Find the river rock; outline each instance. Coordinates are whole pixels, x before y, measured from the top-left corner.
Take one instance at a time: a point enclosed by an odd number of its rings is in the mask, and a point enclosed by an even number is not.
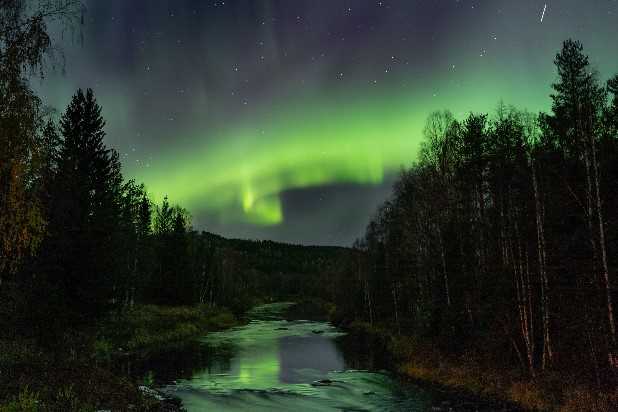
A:
[[[162,393],[146,386],[142,385],[138,387],[139,391],[146,396],[153,398],[160,401],[164,401],[166,399],[163,395]]]
[[[159,412],[178,412],[183,411],[182,407],[182,401],[178,398],[165,394],[157,390],[142,385],[138,387],[138,388],[141,393],[148,397],[155,399],[160,402]]]
[[[332,385],[333,381],[329,379],[321,379],[323,380],[314,381],[314,382],[310,384],[315,387],[320,386],[328,386]]]

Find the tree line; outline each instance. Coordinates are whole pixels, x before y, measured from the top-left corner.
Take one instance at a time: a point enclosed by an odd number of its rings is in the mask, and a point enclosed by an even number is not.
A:
[[[26,197],[14,200],[10,191],[5,199],[11,206],[21,200],[25,206],[36,210],[36,219],[26,221],[30,225],[21,231],[31,237],[28,248],[22,253],[4,253],[2,277],[4,288],[25,299],[22,309],[13,311],[16,316],[27,316],[19,322],[29,327],[43,321],[48,327],[51,320],[62,322],[51,329],[63,330],[73,325],[88,325],[113,310],[129,308],[136,304],[181,305],[224,305],[240,313],[260,299],[272,299],[301,293],[303,286],[310,287],[313,276],[327,271],[332,257],[345,249],[322,247],[309,248],[266,241],[232,240],[191,229],[189,212],[180,206],[172,206],[166,196],[160,204],[152,203],[144,185],[123,178],[118,153],[104,145],[104,121],[92,90],[77,91],[57,124],[51,118],[42,123],[31,141],[37,145],[39,160],[29,160],[28,181],[21,187]],[[15,228],[11,233],[16,237],[21,235]],[[41,324],[40,331],[50,330]]]
[[[601,385],[615,379],[618,366],[616,339],[615,301],[618,296],[615,277],[618,260],[618,74],[603,85],[578,41],[567,40],[556,57],[557,81],[552,85],[551,112],[534,114],[501,104],[493,116],[473,113],[459,121],[448,111],[435,112],[428,118],[418,161],[400,174],[390,199],[383,204],[369,224],[363,238],[356,243],[357,262],[344,277],[334,281],[342,283],[333,297],[345,317],[392,325],[393,330],[441,345],[445,353],[463,353],[469,349],[519,366],[530,377],[549,370],[569,370]]]
[[[31,76],[45,73],[46,61],[53,49],[47,26],[49,21],[73,21],[80,19],[79,2],[68,0],[41,2],[33,13],[24,1],[0,2],[0,175],[0,330],[10,338],[30,336],[53,345],[56,338],[72,328],[87,327],[113,311],[121,311],[139,304],[176,305],[221,305],[240,313],[257,301],[284,297],[314,286],[310,279],[319,273],[328,273],[332,258],[341,253],[340,248],[307,248],[270,242],[231,240],[192,229],[189,211],[165,199],[157,205],[149,198],[145,185],[123,177],[119,154],[105,144],[105,121],[93,90],[77,90],[66,108],[58,117],[55,111],[45,106],[28,84]]]

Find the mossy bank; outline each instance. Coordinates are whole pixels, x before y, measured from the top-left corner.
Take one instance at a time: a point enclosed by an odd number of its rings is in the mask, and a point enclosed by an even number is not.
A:
[[[484,359],[476,353],[463,353],[458,356],[447,356],[435,345],[424,343],[412,337],[393,333],[393,329],[383,325],[372,325],[362,322],[353,322],[342,326],[358,340],[381,348],[381,360],[388,363],[390,368],[404,379],[409,379],[424,384],[430,384],[446,391],[460,392],[464,395],[480,397],[491,402],[507,402],[530,411],[583,412],[614,412],[618,403],[618,390],[601,390],[597,388],[579,385],[568,376],[554,372],[547,372],[532,379],[517,371],[507,368],[496,366],[497,362],[491,359]]]
[[[100,410],[123,411],[181,411],[178,403],[171,399],[157,399],[154,393],[145,389],[146,382],[138,378],[127,376],[115,367],[121,359],[129,357],[146,359],[150,356],[184,345],[209,332],[228,328],[237,324],[236,318],[226,309],[211,307],[164,307],[150,305],[137,307],[111,314],[93,328],[68,333],[52,347],[42,347],[28,340],[0,341],[0,412],[39,411],[95,411]]]

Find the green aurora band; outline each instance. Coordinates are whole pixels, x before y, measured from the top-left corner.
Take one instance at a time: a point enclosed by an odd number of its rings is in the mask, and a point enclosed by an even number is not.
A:
[[[416,158],[427,116],[433,111],[448,109],[460,120],[470,112],[492,114],[500,101],[534,112],[550,110],[550,86],[556,77],[553,59],[566,38],[580,39],[603,82],[618,71],[616,3],[609,0],[590,2],[568,0],[549,5],[541,22],[542,2],[523,1],[459,2],[391,2],[393,7],[376,9],[376,2],[354,2],[353,12],[341,14],[343,2],[266,2],[254,8],[230,0],[224,8],[207,2],[178,1],[168,5],[116,0],[101,2],[86,0],[91,11],[84,29],[84,44],[57,33],[67,61],[67,77],[59,71],[34,84],[45,103],[63,112],[76,88],[93,87],[107,123],[106,143],[121,152],[125,176],[145,184],[154,202],[160,203],[164,196],[188,209],[195,218],[195,228],[207,228],[231,236],[249,236],[319,243],[350,243],[352,234],[330,226],[356,200],[329,197],[327,186],[384,184]],[[288,191],[325,188],[326,197],[307,206],[324,204],[324,210],[296,210],[297,202],[308,198]]]
[[[165,169],[141,169],[138,179],[145,182],[154,200],[159,202],[167,193],[173,201],[192,209],[206,210],[220,216],[225,221],[241,221],[261,225],[274,225],[282,222],[283,216],[279,195],[283,190],[304,188],[335,183],[375,184],[382,182],[386,173],[395,172],[414,157],[417,142],[410,138],[419,121],[402,109],[395,111],[384,106],[372,109],[362,103],[338,109],[325,107],[315,109],[307,116],[297,113],[290,113],[272,120],[262,127],[240,127],[222,132],[216,139],[210,139],[201,146],[166,156],[169,160]]]
[[[241,125],[217,131],[209,131],[207,139],[198,132],[191,140],[199,143],[165,155],[154,162],[159,167],[139,168],[134,173],[136,179],[145,183],[154,201],[160,202],[165,195],[192,211],[206,211],[224,223],[248,223],[256,225],[278,225],[284,220],[280,195],[284,190],[305,188],[334,184],[381,184],[387,175],[396,173],[413,162],[417,154],[426,118],[431,111],[449,107],[461,118],[468,111],[491,111],[496,107],[500,93],[510,96],[512,101],[528,103],[533,96],[503,83],[502,88],[494,87],[478,91],[455,88],[449,94],[438,96],[428,90],[416,90],[413,94],[408,90],[392,93],[371,93],[362,97],[351,95],[323,98],[317,100],[288,102],[286,106],[274,107],[266,114],[258,115]],[[545,107],[548,103],[537,98],[534,108]],[[475,82],[479,79],[469,79],[470,88]],[[495,78],[494,86],[501,83]],[[470,97],[463,101],[461,95]]]

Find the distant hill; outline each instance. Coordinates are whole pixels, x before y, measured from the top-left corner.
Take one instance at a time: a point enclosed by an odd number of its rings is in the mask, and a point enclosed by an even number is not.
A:
[[[228,239],[219,235],[208,232],[193,232],[189,235],[195,240],[203,242],[204,251],[209,255],[202,257],[207,264],[208,280],[218,283],[209,289],[215,294],[214,300],[228,302],[236,302],[245,304],[255,298],[275,300],[293,297],[323,296],[326,280],[345,268],[355,252],[350,248],[334,246],[310,246],[289,244],[265,240]],[[236,296],[229,296],[227,292],[235,291]]]

